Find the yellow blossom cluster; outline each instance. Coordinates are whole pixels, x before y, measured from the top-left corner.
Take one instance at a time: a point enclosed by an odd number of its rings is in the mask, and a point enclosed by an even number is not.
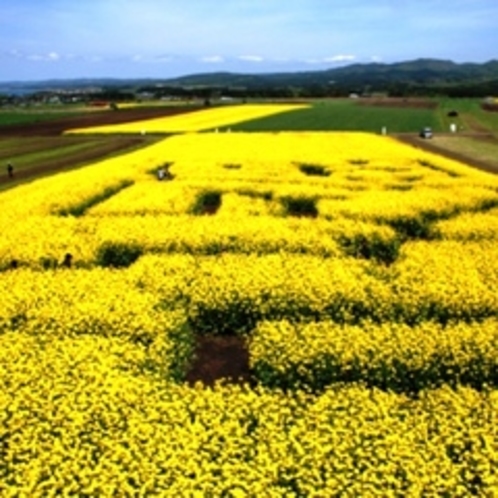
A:
[[[0,194],[0,293],[0,496],[92,496],[384,496],[494,496],[498,494],[498,414],[496,337],[498,314],[497,178],[452,161],[403,145],[390,138],[361,133],[218,133],[177,135],[128,154],[16,187]],[[183,382],[195,355],[196,334],[237,334],[246,342],[255,386],[219,383],[211,389]],[[215,127],[251,117],[249,105],[230,110],[213,109],[191,114],[212,120],[195,126]],[[156,170],[166,164],[173,179],[157,181]],[[67,252],[74,256],[71,269],[59,265]]]
[[[395,237],[438,235],[439,229],[467,214],[477,216],[496,201],[496,181],[488,175],[471,170],[459,164],[406,147],[389,138],[365,134],[289,133],[261,134],[220,133],[176,136],[118,158],[109,159],[83,170],[60,174],[3,194],[0,199],[3,215],[0,220],[3,236],[0,245],[0,266],[6,267],[14,258],[32,266],[43,260],[60,260],[65,252],[71,252],[80,263],[91,264],[100,245],[108,238],[127,239],[154,251],[189,250],[205,254],[227,249],[245,252],[260,252],[291,249],[314,253],[334,253],[333,244],[347,242],[348,254],[359,252],[352,242],[365,239],[393,245]],[[199,198],[207,192],[219,192],[221,205],[211,221],[192,215]],[[298,212],[290,214],[300,216],[299,202],[315,210],[304,215],[318,216],[314,224],[287,214],[296,202]],[[174,181],[158,182],[153,173],[165,163],[170,164]],[[307,174],[306,166],[323,171],[323,175]],[[295,232],[296,244],[285,240],[289,231]],[[393,188],[401,183],[411,187],[407,190]],[[310,234],[304,242],[301,226]],[[162,228],[164,222],[170,229]]]
[[[335,209],[343,216],[382,221],[390,221],[406,217],[416,217],[422,215],[442,218],[466,210],[478,209],[482,205],[497,199],[497,192],[483,186],[466,186],[457,182],[450,188],[445,189],[439,188],[421,187],[407,191],[396,190],[386,195],[386,190],[375,190],[371,189],[354,197],[340,202],[334,201]]]
[[[469,324],[456,322],[443,327],[440,323],[426,321],[412,327],[398,322],[385,322],[377,325],[367,321],[359,325],[343,325],[333,322],[293,323],[287,320],[261,322],[251,334],[249,344],[251,366],[259,380],[268,386],[286,388],[306,387],[316,390],[337,382],[363,382],[368,385],[398,391],[417,392],[423,388],[438,386],[444,383],[455,385],[462,383],[481,388],[486,385],[496,385],[495,370],[498,363],[498,353],[495,347],[498,336],[498,323],[496,318],[479,323]]]
[[[108,327],[119,330],[127,310],[132,314],[121,334],[150,336],[147,327],[161,321],[154,310],[150,316],[145,312],[160,303],[167,307],[184,307],[188,317],[198,332],[227,333],[248,333],[259,319],[331,319],[340,323],[356,323],[366,320],[384,321],[391,320],[415,324],[427,319],[445,323],[456,320],[472,321],[498,316],[498,299],[494,290],[498,275],[496,247],[468,243],[464,248],[454,241],[405,243],[398,261],[386,267],[365,259],[334,254],[301,254],[298,247],[292,252],[258,253],[224,252],[214,246],[210,248],[213,256],[176,254],[144,255],[127,270],[82,269],[69,272],[63,269],[48,272],[30,271],[8,271],[3,274],[4,294],[11,294],[4,308],[4,322],[11,323],[28,310],[35,323],[46,317],[48,325],[64,330]],[[99,285],[91,285],[94,278],[99,278]]]
[[[193,327],[198,333],[228,333],[235,334],[248,333],[260,318],[332,317],[339,322],[354,322],[368,315],[385,312],[385,305],[376,303],[381,294],[388,292],[384,284],[368,272],[369,263],[351,258],[325,258],[317,256],[282,253],[264,255],[252,254],[224,254],[209,257],[187,256],[144,256],[129,269],[130,274],[147,289],[158,294],[165,305],[174,306],[180,299],[186,308]]]
[[[353,323],[368,319],[379,321],[393,320],[410,324],[420,323],[424,320],[434,320],[443,324],[457,320],[473,321],[498,316],[498,299],[495,290],[498,279],[498,257],[495,245],[485,247],[469,243],[464,248],[449,242],[419,242],[406,244],[398,261],[388,267],[380,266],[371,261],[349,257],[325,257],[284,253],[264,255],[225,254],[207,257],[191,256],[144,256],[129,270],[146,286],[164,293],[164,299],[175,301],[177,295],[170,289],[169,281],[187,298],[189,314],[199,328],[214,332],[224,330],[234,333],[249,329],[254,321],[260,318],[330,318],[335,321]]]
[[[498,315],[498,296],[496,292],[496,285],[498,281],[498,266],[495,262],[498,257],[498,246],[492,241],[462,243],[455,241],[417,241],[406,243],[402,248],[400,257],[391,268],[392,306],[397,308],[396,317],[409,322],[419,322],[425,319],[437,319],[442,322],[453,320],[463,320],[468,321],[477,320]]]
[[[19,269],[5,273],[0,281],[1,292],[5,297],[0,316],[0,333],[15,331],[44,339],[69,338],[84,335],[121,339],[146,349],[150,354],[149,362],[164,371],[169,376],[182,374],[191,353],[192,335],[183,311],[171,308],[169,312],[159,311],[157,297],[136,285],[129,285],[124,275],[117,271],[100,269],[70,271],[66,269],[42,272]]]
[[[494,496],[498,487],[496,433],[498,399],[495,391],[480,393],[467,388],[427,390],[416,399],[359,386],[339,386],[314,396],[303,391],[286,394],[278,390],[219,385],[212,389],[158,383],[150,377],[121,370],[125,363],[135,359],[136,354],[120,342],[94,338],[58,339],[44,344],[24,335],[7,334],[0,337],[0,376],[8,381],[0,393],[0,491],[3,496],[29,496],[34,498],[52,496],[277,496],[419,496],[444,494],[461,498],[472,495]]]
[[[215,129],[219,127],[229,126],[241,122],[256,119],[283,112],[287,112],[307,107],[306,105],[286,104],[249,104],[245,105],[234,105],[217,107],[190,112],[184,114],[160,118],[156,118],[120,124],[106,125],[69,130],[65,133],[155,133],[194,132],[204,130]]]
[[[317,255],[331,257],[343,257],[345,252],[351,255],[355,254],[354,240],[364,240],[387,246],[396,244],[396,233],[392,228],[365,221],[342,219],[334,223],[321,219],[296,218],[290,219],[274,216],[250,216],[236,211],[221,210],[217,216],[162,215],[126,216],[85,216],[81,218],[48,216],[29,217],[25,222],[9,227],[0,243],[0,268],[8,268],[11,260],[17,260],[21,266],[36,268],[52,267],[61,263],[65,254],[71,253],[77,267],[90,267],[95,264],[99,248],[107,242],[138,245],[144,252],[159,253],[183,253],[205,255],[229,252],[247,254],[251,253],[264,254],[281,252]],[[34,234],[47,234],[41,237]]]
[[[498,235],[498,208],[493,208],[488,211],[482,212],[465,212],[458,216],[447,220],[442,220],[437,223],[436,228],[442,238],[457,240],[482,240],[495,239]]]

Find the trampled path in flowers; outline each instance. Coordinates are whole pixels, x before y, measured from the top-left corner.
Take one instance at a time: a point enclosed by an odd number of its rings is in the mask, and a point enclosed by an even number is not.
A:
[[[190,384],[194,384],[199,381],[206,386],[213,386],[217,381],[222,380],[232,383],[242,384],[254,382],[250,371],[249,362],[249,352],[245,341],[242,337],[234,336],[206,336],[198,335],[195,340],[194,357],[194,361],[190,366],[185,378],[186,382]]]

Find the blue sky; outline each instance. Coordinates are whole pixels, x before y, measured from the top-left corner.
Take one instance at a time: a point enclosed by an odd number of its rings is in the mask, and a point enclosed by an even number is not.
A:
[[[226,71],[251,73],[262,72],[316,70],[336,67],[347,64],[377,61],[388,63],[425,57],[447,59],[457,62],[483,62],[498,58],[498,0],[163,0],[0,0],[0,81],[44,80],[53,78],[104,77],[151,77],[166,78],[201,72]]]

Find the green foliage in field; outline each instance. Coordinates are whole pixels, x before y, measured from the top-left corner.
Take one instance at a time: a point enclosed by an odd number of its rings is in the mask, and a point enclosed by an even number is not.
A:
[[[196,215],[213,214],[218,210],[221,205],[222,201],[222,192],[218,190],[207,190],[200,193],[197,198],[195,203],[191,209],[191,213]]]
[[[366,131],[380,133],[384,126],[388,133],[417,132],[423,127],[430,126],[436,130],[440,128],[435,111],[430,109],[392,108],[376,106],[358,105],[355,100],[331,100],[317,102],[309,108],[283,113],[265,118],[238,124],[233,126],[231,130],[252,131],[296,131],[300,130],[349,131]]]
[[[322,165],[317,164],[305,163],[300,163],[299,166],[300,171],[309,176],[319,176],[326,177],[330,176],[331,172],[328,168]]]
[[[285,216],[298,216],[313,217],[313,218],[318,216],[318,210],[316,206],[316,199],[308,197],[303,196],[295,197],[289,196],[285,196],[281,200],[284,210]]]
[[[104,242],[99,248],[97,252],[96,259],[98,265],[103,267],[122,268],[128,267],[132,264],[142,255],[143,251],[140,245],[130,242],[131,243],[111,242]]]
[[[125,179],[114,185],[107,187],[100,192],[96,192],[93,196],[84,199],[66,208],[61,209],[57,214],[61,216],[73,216],[77,217],[82,216],[92,207],[106,200],[120,192],[122,190],[134,184],[134,181]]]
[[[88,140],[84,141],[64,140],[60,138],[52,139],[45,137],[39,137],[31,141],[31,147],[22,140],[18,139],[9,141],[13,146],[9,147],[0,145],[0,160],[8,160],[15,163],[16,171],[21,170],[28,169],[42,165],[46,167],[49,163],[58,162],[63,157],[78,156],[88,150],[93,150],[103,144],[104,140]]]
[[[437,111],[438,119],[441,127],[444,131],[448,131],[451,123],[455,123],[460,131],[481,131],[498,132],[498,113],[483,110],[481,106],[482,101],[479,99],[463,98],[459,99],[441,98],[439,101],[439,106]],[[448,116],[452,111],[456,111],[459,116]]]
[[[389,265],[395,262],[399,255],[401,244],[400,236],[390,239],[386,239],[381,237],[375,233],[369,237],[364,234],[359,233],[357,234],[347,235],[345,234],[340,236],[338,241],[346,254],[354,257],[372,260],[381,264]]]
[[[476,112],[477,119],[486,127],[491,131],[498,134],[498,112],[493,112],[485,111],[479,108]]]
[[[31,109],[0,111],[0,126],[7,126],[21,124],[28,124],[46,121],[68,117],[81,115],[83,111],[72,110],[68,109],[63,111],[61,110],[54,111],[53,109],[48,108],[44,109],[29,110]]]

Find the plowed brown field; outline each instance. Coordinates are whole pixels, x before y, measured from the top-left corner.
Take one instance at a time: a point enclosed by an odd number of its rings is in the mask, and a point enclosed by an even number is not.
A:
[[[4,126],[0,126],[0,137],[47,136],[60,135],[66,130],[73,128],[80,128],[97,126],[102,125],[117,124],[161,117],[181,114],[198,111],[201,107],[187,106],[169,107],[146,108],[134,108],[119,110],[96,110],[85,112],[77,116],[73,116],[27,124],[20,124]]]

